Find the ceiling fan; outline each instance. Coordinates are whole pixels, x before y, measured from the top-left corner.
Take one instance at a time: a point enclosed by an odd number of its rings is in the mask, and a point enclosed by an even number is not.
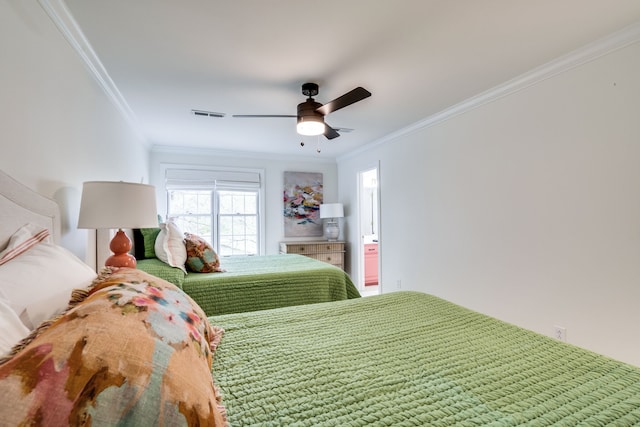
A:
[[[333,139],[340,136],[337,130],[325,123],[324,118],[326,115],[360,101],[372,95],[371,93],[362,87],[358,87],[323,105],[312,98],[317,95],[319,91],[318,85],[314,83],[304,83],[302,86],[302,94],[308,97],[306,101],[297,105],[297,115],[233,115],[233,117],[242,118],[276,118],[280,117],[293,118],[297,118],[297,132],[302,135],[318,135],[323,134],[328,139]]]

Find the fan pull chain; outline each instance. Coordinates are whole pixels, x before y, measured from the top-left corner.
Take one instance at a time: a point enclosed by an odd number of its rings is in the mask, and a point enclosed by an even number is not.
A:
[[[320,142],[320,136],[317,136],[316,141],[316,151],[319,155],[321,153]],[[303,139],[300,143],[300,146],[303,147],[305,146],[305,143]]]

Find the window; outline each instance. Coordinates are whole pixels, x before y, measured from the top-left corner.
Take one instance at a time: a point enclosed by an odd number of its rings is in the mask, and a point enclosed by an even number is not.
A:
[[[212,205],[213,195],[211,190],[170,190],[168,196],[169,203],[168,210],[168,217],[173,218],[175,222],[182,231],[196,234],[202,237],[213,245],[213,207]]]
[[[218,237],[219,252],[222,256],[243,254],[244,255],[253,255],[258,254],[258,203],[258,196],[256,191],[226,191],[222,190],[217,192],[218,208]]]
[[[168,197],[167,216],[173,219],[182,231],[199,235],[212,244],[220,256],[243,255],[260,255],[260,187],[254,182],[237,180],[241,172],[216,171],[167,170],[167,193]],[[233,181],[219,179],[230,176],[237,179]]]

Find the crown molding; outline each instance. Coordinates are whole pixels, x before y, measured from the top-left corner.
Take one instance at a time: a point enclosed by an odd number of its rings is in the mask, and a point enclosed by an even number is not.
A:
[[[337,158],[338,162],[348,159],[376,147],[390,142],[417,131],[431,127],[486,104],[518,92],[560,74],[592,61],[610,53],[640,41],[640,23],[635,23],[605,37],[571,52],[497,86],[443,110],[415,123],[400,129]]]
[[[141,131],[137,118],[108,73],[67,7],[63,0],[38,0],[39,4],[68,42],[84,62],[90,73],[98,83],[104,92],[122,114],[141,140],[146,146],[150,145],[146,138]]]
[[[218,158],[222,157],[251,159],[300,162],[301,161],[314,163],[335,164],[337,159],[331,157],[300,155],[288,155],[260,152],[249,152],[217,149],[205,147],[182,147],[166,145],[154,145],[151,148],[151,153],[156,153],[177,155],[206,156],[214,156]]]

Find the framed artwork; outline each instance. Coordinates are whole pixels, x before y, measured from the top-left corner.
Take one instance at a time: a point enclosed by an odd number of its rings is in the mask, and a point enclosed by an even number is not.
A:
[[[285,237],[310,237],[323,235],[323,224],[319,214],[320,205],[323,201],[323,173],[292,172],[284,172],[284,221]]]

